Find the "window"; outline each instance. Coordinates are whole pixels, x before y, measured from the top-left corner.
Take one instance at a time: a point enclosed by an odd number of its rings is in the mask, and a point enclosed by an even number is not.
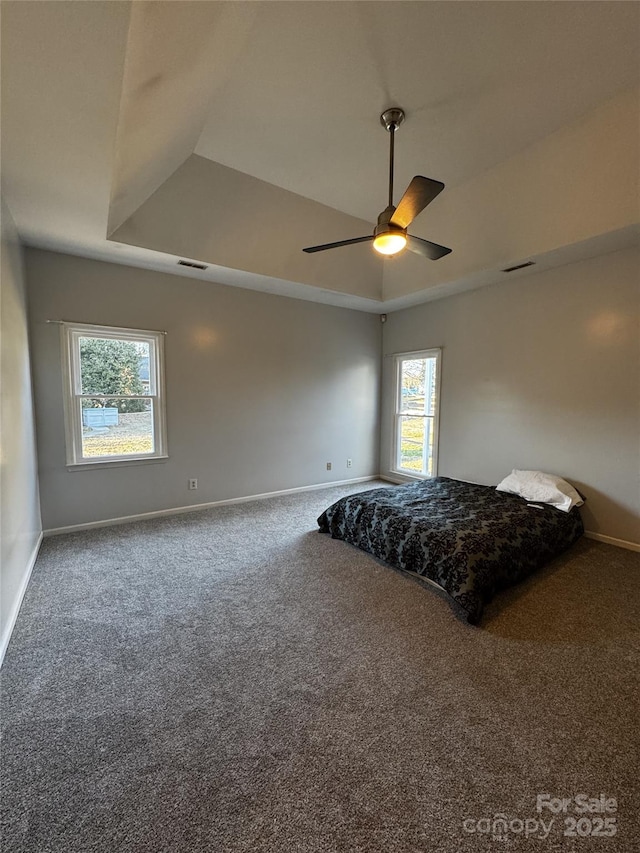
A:
[[[64,361],[66,377],[65,411],[67,452],[67,463],[72,465],[127,461],[159,458],[167,456],[164,399],[163,359],[164,333],[99,326],[63,323],[62,328]]]
[[[396,371],[393,457],[391,467],[394,472],[416,477],[434,477],[437,472],[438,417],[439,405],[440,349],[433,349],[428,351],[402,354],[395,356]]]

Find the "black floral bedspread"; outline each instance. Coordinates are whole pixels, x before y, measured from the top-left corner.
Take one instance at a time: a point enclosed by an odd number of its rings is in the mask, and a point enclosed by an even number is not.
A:
[[[416,573],[439,584],[464,611],[469,622],[476,623],[480,620],[484,606],[498,590],[514,584],[544,565],[575,542],[583,533],[583,524],[577,508],[565,513],[547,505],[535,508],[518,496],[496,491],[493,487],[473,484],[441,477],[404,486],[376,489],[344,497],[327,509],[318,519],[320,530],[356,546],[397,568]]]

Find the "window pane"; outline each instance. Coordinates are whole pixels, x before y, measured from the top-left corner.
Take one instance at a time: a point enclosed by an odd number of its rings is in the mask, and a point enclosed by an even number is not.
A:
[[[409,359],[401,361],[401,406],[403,412],[424,412],[425,379],[425,359]]]
[[[423,359],[409,359],[401,361],[401,411],[407,413],[417,413],[433,415],[435,411],[435,403],[437,367],[437,361],[435,356]]]
[[[118,395],[144,395],[153,393],[150,387],[150,345],[148,341],[117,340],[119,339],[83,336],[79,338],[81,385],[81,394]]]
[[[432,476],[433,472],[433,419],[429,417],[419,417],[401,416],[399,420],[399,468]]]
[[[84,399],[82,409],[82,456],[101,458],[112,456],[140,455],[155,452],[153,432],[153,416],[151,400],[130,400],[124,399],[108,401],[104,406],[104,401],[93,399]]]
[[[400,467],[418,472],[422,472],[423,468],[423,455],[425,418],[420,418],[404,416],[400,418]]]

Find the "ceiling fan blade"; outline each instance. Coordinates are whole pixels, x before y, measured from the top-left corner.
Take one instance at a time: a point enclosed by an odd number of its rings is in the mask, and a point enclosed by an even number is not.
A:
[[[445,183],[418,175],[413,178],[398,205],[391,219],[391,224],[407,228],[411,223],[435,198],[444,188]]]
[[[428,259],[432,260],[436,260],[450,253],[451,249],[417,237],[407,235],[407,249]]]
[[[365,242],[373,241],[373,235],[355,238],[347,240],[326,244],[304,248],[303,251],[307,253],[313,253],[348,245]]]

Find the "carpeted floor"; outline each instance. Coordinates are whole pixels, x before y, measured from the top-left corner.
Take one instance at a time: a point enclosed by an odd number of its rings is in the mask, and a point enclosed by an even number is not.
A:
[[[640,555],[585,540],[550,567],[492,603],[480,629],[464,624],[441,594],[316,531],[315,518],[331,501],[358,487],[330,489],[47,539],[43,545],[2,671],[3,853],[228,853],[293,853],[435,851],[443,853],[497,849],[630,851],[640,849],[638,761],[638,615],[640,611]],[[573,800],[566,814],[536,810],[537,794],[601,796],[617,800],[617,812],[578,814]],[[486,829],[498,813],[508,821],[499,844]],[[587,833],[615,831],[616,836],[595,838]]]

